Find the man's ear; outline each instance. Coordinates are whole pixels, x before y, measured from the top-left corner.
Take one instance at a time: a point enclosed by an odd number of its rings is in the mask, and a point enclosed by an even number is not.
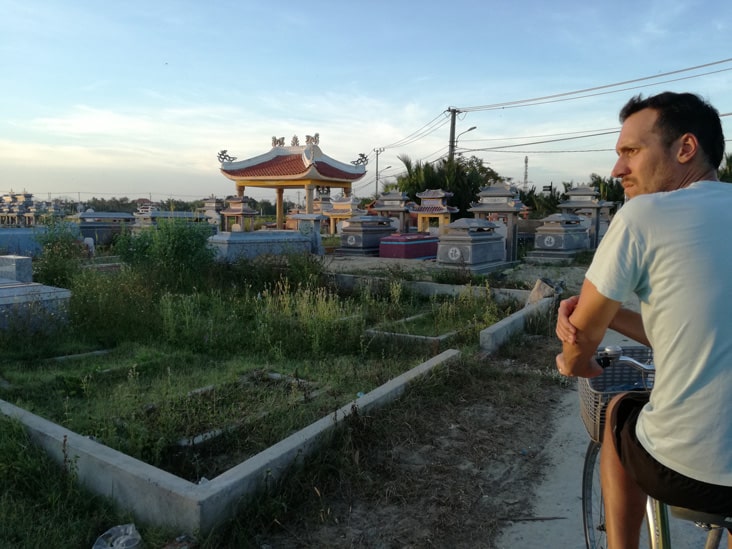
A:
[[[679,139],[679,147],[677,151],[677,159],[681,164],[685,164],[693,160],[696,156],[700,149],[697,137],[691,133],[684,133]]]

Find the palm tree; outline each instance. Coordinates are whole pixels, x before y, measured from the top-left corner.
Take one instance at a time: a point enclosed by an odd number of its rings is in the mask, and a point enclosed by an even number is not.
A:
[[[730,153],[725,155],[724,160],[724,165],[719,169],[718,176],[720,181],[728,182],[732,182],[732,153]]]
[[[429,189],[442,189],[453,194],[449,204],[458,207],[459,211],[455,216],[460,217],[469,216],[468,210],[482,188],[491,184],[506,181],[491,168],[484,165],[483,160],[473,156],[467,159],[461,157],[451,160],[443,159],[436,163],[426,163],[418,162],[414,164],[408,156],[402,155],[397,158],[404,163],[406,174],[397,178],[397,188],[408,195],[412,200],[416,200],[416,194]]]

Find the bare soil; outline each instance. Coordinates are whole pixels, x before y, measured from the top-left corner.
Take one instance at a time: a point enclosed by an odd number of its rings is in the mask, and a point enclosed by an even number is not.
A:
[[[282,511],[277,520],[248,541],[256,548],[420,548],[424,547],[493,548],[501,530],[509,521],[532,520],[532,495],[541,480],[547,461],[544,444],[553,430],[555,419],[553,412],[570,387],[555,373],[554,358],[560,347],[549,328],[543,335],[527,335],[493,355],[466,360],[443,371],[409,391],[397,404],[370,417],[356,417],[343,437],[318,457],[323,461],[301,472],[295,485],[300,495],[290,499],[292,507]],[[578,292],[585,268],[522,265],[506,275],[531,285],[538,277],[564,281],[569,292]],[[330,473],[323,474],[331,460],[334,464]]]

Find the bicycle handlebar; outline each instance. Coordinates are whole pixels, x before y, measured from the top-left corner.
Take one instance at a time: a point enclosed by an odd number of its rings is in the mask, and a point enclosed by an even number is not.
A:
[[[641,371],[655,371],[655,367],[654,364],[644,364],[631,357],[625,356],[622,353],[622,347],[615,345],[610,345],[597,352],[596,357],[597,362],[604,368],[605,368],[618,362],[626,363]]]

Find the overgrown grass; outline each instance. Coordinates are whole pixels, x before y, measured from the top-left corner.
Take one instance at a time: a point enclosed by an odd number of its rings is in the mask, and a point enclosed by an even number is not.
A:
[[[43,325],[55,327],[42,338],[34,337],[21,319],[11,319],[9,330],[0,333],[4,350],[0,366],[0,397],[142,459],[192,479],[209,478],[368,391],[423,360],[430,351],[363,337],[365,326],[431,309],[448,324],[459,321],[454,310],[473,301],[467,297],[432,302],[406,290],[396,271],[382,294],[365,290],[353,296],[341,296],[323,285],[322,261],[311,256],[265,258],[228,265],[209,264],[204,255],[176,273],[177,260],[160,256],[163,245],[154,239],[179,237],[173,229],[160,236],[149,236],[145,241],[121,240],[133,256],[115,273],[80,268],[69,274],[67,282],[72,291],[67,324],[52,319]],[[26,518],[34,500],[41,510],[40,527],[57,532],[47,546],[90,546],[94,538],[111,526],[129,520],[104,503],[84,493],[75,482],[72,468],[59,472],[36,449],[26,465],[21,454],[31,446],[17,426],[4,420],[0,423],[0,467],[21,468],[8,477],[8,491],[0,501],[0,546],[41,546],[42,533],[17,542],[21,532],[33,526]],[[301,482],[317,487],[349,474],[364,475],[357,455],[365,455],[367,446],[385,436],[390,427],[358,416],[310,461],[307,469],[257,497],[259,502],[201,543],[202,547],[251,546],[252,532],[267,530],[308,497],[298,491]],[[215,444],[198,448],[180,446],[177,442],[216,428],[225,431]],[[160,546],[173,534],[146,528],[143,537],[151,547]],[[110,349],[110,354],[57,362],[53,357],[98,349]],[[426,385],[424,405],[435,405],[446,396],[446,389]],[[40,486],[24,487],[26,473],[50,480],[46,494]],[[494,305],[485,300],[470,314],[474,320],[492,312]],[[214,458],[217,444],[225,447],[230,461]],[[188,235],[187,246],[200,246],[198,235]]]
[[[456,299],[445,299],[434,296],[430,299],[425,312],[411,317],[402,319],[377,326],[377,329],[382,329],[388,332],[393,332],[431,337],[435,337],[452,332],[466,333],[469,337],[476,336],[478,331],[497,322],[518,309],[517,303],[511,302],[500,305],[493,299],[490,288],[486,286],[483,293],[472,292],[472,287],[468,286]]]
[[[117,512],[109,502],[82,489],[76,480],[73,463],[68,463],[66,469],[61,470],[41,449],[31,442],[22,425],[0,414],[0,475],[3,485],[0,494],[0,547],[14,548],[61,547],[91,547],[98,536],[112,525],[121,523],[130,519]]]
[[[337,528],[342,520],[347,520],[355,501],[362,513],[369,508],[394,505],[405,508],[421,497],[432,494],[444,505],[454,504],[444,492],[449,491],[439,476],[420,473],[410,474],[394,455],[395,448],[435,446],[436,418],[446,416],[455,421],[452,414],[475,402],[489,403],[498,418],[511,416],[522,429],[532,406],[547,407],[538,396],[545,391],[550,392],[560,384],[549,352],[543,368],[526,367],[522,363],[523,357],[531,353],[531,339],[517,337],[514,343],[518,346],[501,351],[495,360],[487,361],[477,353],[467,353],[456,363],[436,371],[410,386],[398,401],[372,415],[354,414],[335,432],[319,453],[310,456],[303,467],[292,470],[289,475],[256,496],[237,516],[201,541],[201,547],[206,549],[223,546],[253,547],[282,538],[308,546],[308,542],[321,526]],[[482,542],[487,546],[500,526],[494,515],[487,514],[480,523],[486,534]],[[516,360],[516,366],[509,368],[498,366],[497,362],[510,357]],[[457,508],[451,511],[458,517],[466,517],[473,510]],[[496,431],[506,429],[496,421]],[[470,499],[467,504],[475,506],[475,500]],[[442,545],[437,539],[432,544]]]

